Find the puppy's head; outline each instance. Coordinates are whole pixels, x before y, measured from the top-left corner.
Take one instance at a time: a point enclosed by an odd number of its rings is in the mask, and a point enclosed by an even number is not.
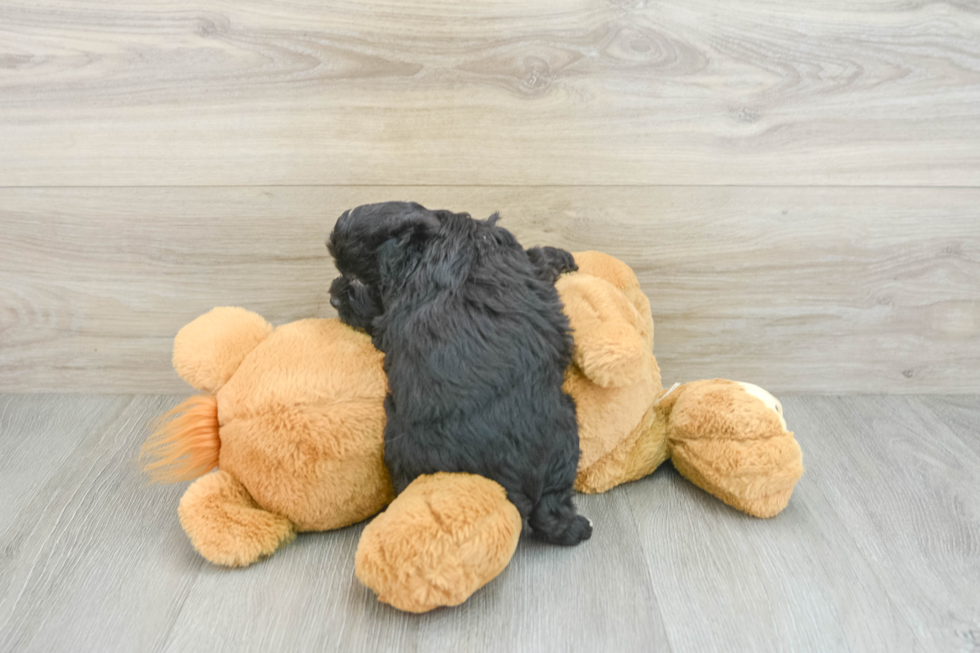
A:
[[[438,230],[441,223],[437,212],[429,210],[416,203],[398,202],[388,202],[360,206],[342,213],[326,243],[340,274],[330,285],[331,305],[337,309],[342,321],[350,325],[370,332],[374,318],[384,312],[384,296],[396,280],[404,275],[413,258],[421,252],[427,242]]]

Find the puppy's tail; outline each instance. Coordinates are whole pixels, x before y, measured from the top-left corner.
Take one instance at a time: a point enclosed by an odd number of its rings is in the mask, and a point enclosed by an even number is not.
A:
[[[216,399],[209,395],[198,395],[189,398],[157,419],[154,430],[142,447],[139,458],[152,482],[167,483],[191,480],[206,473],[217,466],[220,443]]]

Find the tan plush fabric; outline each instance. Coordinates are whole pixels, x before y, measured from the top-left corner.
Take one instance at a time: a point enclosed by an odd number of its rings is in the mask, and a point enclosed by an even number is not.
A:
[[[593,382],[576,366],[572,366],[566,373],[564,389],[575,399],[580,442],[579,474],[583,473],[629,438],[661,392],[659,370],[651,354],[642,364],[643,374],[630,384],[618,387],[604,387]]]
[[[236,307],[217,307],[182,328],[174,339],[173,364],[178,374],[190,385],[196,389],[211,393],[216,392],[234,373],[247,355],[272,332],[272,326],[262,317],[250,311]]]
[[[597,251],[574,254],[580,272],[561,278],[557,284],[573,329],[576,351],[566,376],[565,389],[576,401],[581,453],[576,489],[588,493],[601,492],[648,475],[668,458],[687,479],[735,508],[758,517],[771,517],[784,509],[803,470],[801,451],[792,433],[786,430],[779,403],[761,388],[724,380],[700,381],[685,385],[664,396],[659,369],[653,354],[653,325],[648,303],[633,272],[623,263]]]
[[[195,548],[203,557],[216,564],[235,567],[246,566],[272,553],[279,547],[293,540],[296,533],[288,519],[259,507],[246,490],[233,476],[219,469],[195,481],[183,495],[178,510],[181,524]]]
[[[661,446],[641,437],[648,413],[662,392],[660,371],[653,353],[653,323],[648,303],[632,270],[619,260],[599,252],[574,253],[579,272],[560,277],[556,285],[572,327],[575,344],[573,363],[567,371],[564,388],[576,401],[581,451],[576,489],[585,492],[600,492],[627,481],[627,469],[640,469],[644,464],[630,460],[626,452],[639,459]]]
[[[604,492],[618,485],[645,477],[657,469],[670,456],[666,436],[666,424],[663,413],[653,405],[646,412],[640,421],[620,443],[589,467],[580,471],[576,479],[575,489],[580,492],[593,494]]]
[[[217,389],[216,394],[191,398],[149,439],[145,449],[146,467],[164,481],[195,477],[217,462],[220,471],[197,480],[189,489],[180,507],[181,522],[199,553],[216,564],[239,566],[253,562],[291,539],[281,530],[286,523],[289,532],[338,528],[359,522],[379,512],[394,496],[383,458],[384,398],[387,381],[382,369],[383,355],[374,348],[369,337],[332,319],[303,319],[274,329],[259,316],[239,308],[216,308],[182,328],[175,341],[176,368],[195,388]]]
[[[369,337],[331,319],[306,319],[280,326],[242,362],[241,366],[217,394],[221,441],[219,468],[234,475],[262,507],[290,518],[298,531],[323,530],[342,527],[362,520],[378,512],[394,495],[383,460],[384,398],[387,381],[382,369],[383,355],[374,348]]]
[[[381,514],[364,529],[356,555],[356,573],[361,582],[374,591],[380,600],[404,611],[423,612],[442,606],[458,605],[501,572],[509,562],[517,546],[522,524],[518,511],[507,499],[503,487],[493,481],[476,475],[439,473],[418,478]]]
[[[581,252],[574,255],[580,271],[560,277],[556,285],[572,328],[575,345],[572,364],[567,371],[564,389],[576,400],[581,452],[577,488],[586,492],[598,492],[623,482],[618,472],[626,462],[592,468],[600,459],[618,448],[618,457],[639,437],[634,432],[652,405],[662,392],[660,371],[653,353],[653,324],[647,301],[632,270],[619,260],[599,252]]]
[[[642,291],[640,284],[633,270],[623,262],[605,253],[594,251],[586,251],[573,254],[579,269],[578,274],[604,280],[623,293],[627,300],[632,303],[642,321],[640,331],[641,335],[647,343],[647,351],[652,350],[654,341],[654,324],[648,299]]]
[[[274,552],[301,531],[339,528],[375,515],[394,499],[391,484],[383,462],[384,398],[386,387],[381,355],[366,336],[334,320],[308,319],[273,328],[259,316],[239,308],[218,308],[186,325],[175,338],[174,367],[191,385],[209,394],[188,400],[169,415],[145,447],[146,466],[165,480],[192,478],[217,464],[218,470],[197,479],[186,492],[179,506],[180,521],[198,552],[217,565],[244,566]],[[653,324],[649,303],[629,266],[598,251],[575,254],[580,271],[561,277],[557,285],[573,330],[576,349],[563,386],[576,400],[581,452],[576,488],[583,492],[601,492],[648,475],[669,458],[685,477],[737,509],[763,518],[783,510],[803,469],[800,448],[782,420],[780,403],[760,388],[723,380],[697,381],[665,393],[653,349]],[[503,570],[513,555],[521,529],[520,516],[498,483],[468,474],[435,474],[418,479],[365,529],[356,556],[357,576],[384,601],[412,613],[460,603]]]
[[[670,416],[668,435],[673,463],[680,473],[700,487],[733,507],[758,517],[772,517],[787,505],[795,485],[803,472],[802,453],[792,433],[784,429],[779,414],[768,408],[759,409],[766,405],[739,384],[731,381],[718,379],[688,383],[675,399]]]
[[[556,284],[575,338],[576,345],[573,352],[573,363],[593,382],[603,387],[621,387],[633,383],[643,372],[643,363],[650,355],[650,345],[643,332],[644,320],[628,298],[608,282],[600,278],[578,274],[562,276]]]

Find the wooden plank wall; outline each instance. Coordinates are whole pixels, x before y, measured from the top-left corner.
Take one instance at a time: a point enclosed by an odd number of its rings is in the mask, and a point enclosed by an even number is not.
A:
[[[752,381],[779,393],[980,392],[980,6],[971,2],[868,1],[784,2],[540,0],[473,3],[433,0],[392,3],[293,1],[11,0],[0,5],[0,391],[168,392],[186,389],[169,367],[170,340],[180,326],[215,304],[241,304],[278,323],[309,315],[331,316],[326,290],[333,271],[322,242],[341,210],[369,200],[412,199],[481,216],[500,209],[506,224],[526,243],[608,251],[634,266],[651,298],[657,326],[656,352],[668,382],[720,375]]]

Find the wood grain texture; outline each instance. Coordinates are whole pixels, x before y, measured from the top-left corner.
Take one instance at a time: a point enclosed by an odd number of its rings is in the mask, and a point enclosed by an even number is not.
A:
[[[282,650],[464,652],[668,651],[679,653],[711,651],[971,651],[980,637],[980,618],[975,589],[980,583],[980,499],[975,480],[980,461],[954,425],[977,423],[977,397],[790,397],[783,405],[804,451],[807,470],[785,512],[768,521],[745,517],[694,487],[668,466],[650,477],[601,495],[577,497],[579,508],[596,524],[594,539],[570,550],[522,541],[509,568],[462,606],[418,616],[402,613],[379,603],[353,576],[353,557],[362,526],[321,534],[304,534],[269,559],[243,570],[219,569],[201,561],[177,524],[176,507],[184,486],[146,486],[134,462],[148,419],[177,402],[176,397],[0,395],[0,495],[15,499],[0,506],[0,651],[134,651],[208,653]],[[937,406],[955,406],[955,420]]]
[[[384,3],[252,0],[211,2],[12,0],[0,7],[0,186],[300,184],[806,184],[976,186],[980,181],[980,10],[976,3],[881,0],[872,3],[687,0],[538,0],[532,9],[519,0],[462,5],[449,0]]]
[[[938,418],[980,458],[980,397],[974,395],[950,396],[937,395],[916,398],[915,403],[930,411]]]
[[[458,609],[438,611],[425,616],[419,627],[418,653],[439,653],[445,651],[481,651],[505,653],[513,651],[557,652],[570,651],[671,651],[664,614],[646,566],[635,523],[624,493],[575,497],[579,512],[592,520],[596,528],[591,539],[584,545],[563,549],[523,539],[509,567],[490,586]]]
[[[668,642],[636,537],[635,526],[622,497],[593,497],[579,501],[583,512],[606,525],[604,532],[591,546],[564,550],[522,540],[511,566],[463,606],[418,616],[402,613],[380,602],[354,577],[353,562],[361,525],[334,533],[305,535],[264,563],[246,570],[227,571],[205,566],[183,606],[164,651],[224,651],[317,650],[336,651],[481,651],[485,652],[597,650],[613,645],[617,651],[664,650]],[[617,592],[596,591],[604,585],[621,589]]]
[[[725,650],[762,652],[807,651],[912,651],[922,647],[917,636],[889,596],[873,568],[861,554],[831,506],[815,491],[809,473],[810,445],[806,426],[793,414],[786,414],[801,441],[808,469],[786,510],[775,518],[760,521],[737,512],[692,485],[669,466],[626,489],[657,596],[661,602],[669,640],[675,651]]]
[[[809,398],[792,399],[785,408],[793,423],[813,427],[813,438],[798,432],[811,486],[822,495],[841,524],[832,532],[835,537],[850,539],[874,572],[898,613],[908,622],[925,651],[974,651],[980,641],[980,603],[976,589],[980,586],[980,488],[977,483],[980,456],[919,402],[897,397]]]
[[[3,454],[0,458],[0,478],[4,478],[3,499],[0,503],[0,528],[5,528],[33,497],[44,489],[45,484],[65,466],[73,463],[72,457],[85,440],[107,427],[113,418],[129,401],[123,397],[108,398],[101,401],[92,401],[80,396],[66,396],[56,404],[47,395],[0,395],[0,442]],[[57,439],[65,441],[41,456],[38,443]],[[10,577],[3,573],[0,577],[0,588]]]
[[[975,589],[980,585],[980,495],[975,480],[980,461],[936,416],[921,408],[930,398],[869,397],[791,397],[784,401],[785,414],[802,447],[807,470],[785,511],[771,520],[757,520],[738,514],[672,473],[660,473],[626,488],[674,650],[828,651],[833,650],[972,651],[980,638],[980,610]],[[976,421],[977,415],[966,409],[960,416]],[[683,600],[669,601],[664,596],[682,596]]]
[[[262,188],[0,189],[0,390],[19,392],[44,391],[186,392],[170,365],[172,338],[181,326],[216,305],[243,305],[278,323],[310,316],[332,316],[327,290],[334,271],[323,243],[336,215],[362,202],[404,198],[484,216],[501,209],[504,224],[526,243],[607,251],[633,266],[651,300],[656,326],[656,352],[667,383],[719,376],[754,382],[778,393],[980,392],[980,189],[802,188],[607,188],[360,187]]]
[[[25,396],[4,399],[3,421],[0,425],[0,460],[20,450],[19,457],[44,469],[47,458],[57,463],[57,472],[45,474],[34,483],[29,500],[0,525],[0,651],[156,651],[165,642],[203,562],[190,548],[174,517],[181,489],[175,486],[148,491],[134,461],[149,420],[176,402],[173,397],[102,397],[66,398]],[[24,490],[25,483],[16,475],[0,475],[4,495]],[[36,429],[38,414],[46,414],[47,428]]]
[[[355,526],[338,532],[323,534],[304,534],[269,560],[244,570],[223,569],[207,564],[202,568],[162,651],[176,653],[191,651],[241,651],[245,652],[292,651],[415,651],[419,619],[382,604],[355,579],[353,561],[362,526]]]

